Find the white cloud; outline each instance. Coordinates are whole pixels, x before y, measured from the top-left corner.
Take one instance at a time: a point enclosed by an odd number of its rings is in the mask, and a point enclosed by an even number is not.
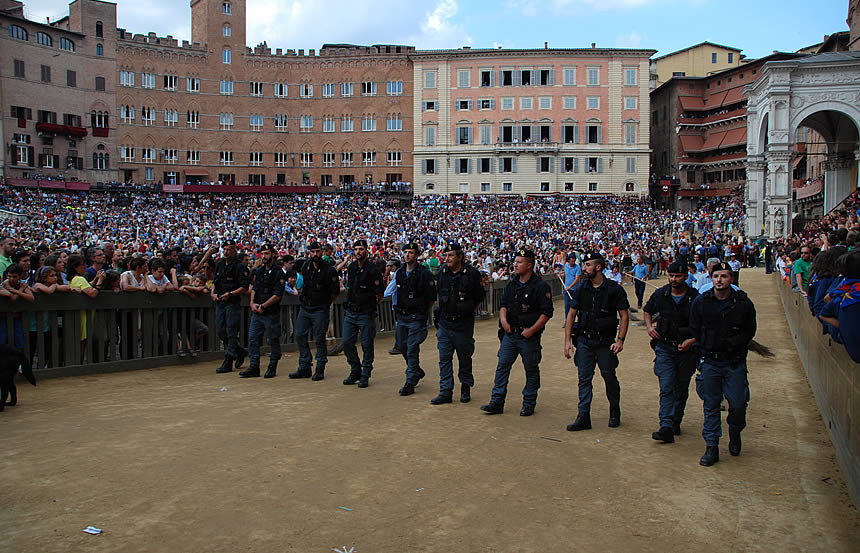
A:
[[[419,48],[454,48],[472,44],[472,37],[467,34],[463,25],[455,22],[454,20],[459,11],[459,6],[456,0],[439,0],[434,9],[426,14],[425,19],[420,23],[421,35],[413,36],[409,43],[413,43]]]
[[[615,46],[621,48],[637,48],[641,47],[642,43],[642,37],[636,31],[632,31],[631,33],[624,35],[617,36]]]

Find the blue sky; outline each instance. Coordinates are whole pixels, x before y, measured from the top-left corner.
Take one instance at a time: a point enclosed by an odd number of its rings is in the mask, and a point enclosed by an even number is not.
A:
[[[639,47],[659,50],[659,56],[706,40],[740,48],[747,57],[761,57],[775,50],[792,51],[821,41],[824,35],[847,29],[847,0],[563,0],[248,0],[248,46],[253,46],[265,40],[271,48],[317,49],[326,42],[411,44],[423,49],[471,47],[541,48],[547,41],[551,47],[589,47],[593,41],[600,47]],[[153,31],[162,36],[170,34],[181,40],[190,38],[190,10],[188,0],[116,0],[120,27],[139,33]],[[35,19],[56,18],[68,13],[65,0],[24,0],[28,17]]]

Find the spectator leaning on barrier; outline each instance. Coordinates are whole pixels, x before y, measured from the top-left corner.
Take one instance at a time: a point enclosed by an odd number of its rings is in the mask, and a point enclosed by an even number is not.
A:
[[[860,251],[853,250],[840,258],[839,263],[842,267],[842,273],[843,277],[836,288],[825,298],[827,302],[821,310],[818,317],[822,322],[833,327],[828,330],[834,340],[843,343],[852,359],[860,363]]]
[[[811,245],[807,244],[800,247],[800,258],[795,261],[793,265],[793,274],[794,284],[796,284],[800,292],[805,296],[807,295],[807,289],[811,270],[812,250]]]

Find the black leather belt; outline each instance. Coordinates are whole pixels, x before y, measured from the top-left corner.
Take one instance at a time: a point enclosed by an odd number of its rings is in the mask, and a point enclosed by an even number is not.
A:
[[[734,353],[726,352],[705,352],[703,355],[705,359],[720,361],[738,361],[743,358]]]

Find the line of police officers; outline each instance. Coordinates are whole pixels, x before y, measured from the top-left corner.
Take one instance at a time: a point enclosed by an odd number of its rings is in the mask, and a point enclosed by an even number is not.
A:
[[[731,267],[723,262],[712,269],[713,288],[701,295],[685,284],[687,265],[675,262],[668,268],[669,284],[655,291],[644,308],[645,323],[655,353],[654,370],[660,387],[659,426],[652,439],[670,444],[679,435],[692,375],[697,372],[696,389],[704,404],[706,452],[699,463],[709,467],[719,460],[718,442],[721,436],[720,404],[724,396],[728,400],[729,452],[739,456],[749,394],[746,364],[747,345],[756,332],[755,309],[745,292],[733,289]],[[444,249],[445,263],[437,282],[419,260],[420,246],[412,241],[403,247],[403,264],[394,275],[393,303],[396,316],[396,345],[406,361],[406,379],[398,394],[410,396],[426,373],[420,368],[420,345],[427,339],[429,311],[438,302],[434,315],[439,356],[440,392],[430,403],[436,405],[454,402],[453,355],[457,354],[461,403],[469,403],[474,380],[472,369],[475,313],[485,298],[479,270],[465,262],[462,247],[453,241]],[[570,308],[565,323],[564,357],[573,357],[579,376],[578,415],[567,431],[591,430],[592,383],[596,367],[604,380],[609,407],[609,428],[621,425],[620,388],[616,370],[629,326],[629,302],[622,286],[602,274],[607,264],[599,252],[590,252],[582,257],[583,282],[570,291]],[[540,382],[541,336],[553,312],[551,287],[536,273],[534,251],[517,251],[512,278],[505,287],[500,304],[498,361],[490,402],[480,407],[486,414],[503,414],[510,371],[518,356],[522,359],[526,377],[520,416],[534,415]],[[359,239],[353,244],[355,259],[347,268],[343,347],[350,371],[343,384],[367,388],[373,370],[376,311],[385,289],[379,269],[368,258],[368,242]],[[340,292],[337,270],[323,260],[319,243],[313,241],[308,248],[310,259],[299,269],[304,281],[295,329],[300,363],[290,377],[323,380],[327,357],[325,336],[329,323],[330,306]],[[274,377],[280,355],[280,311],[278,305],[284,291],[285,272],[274,263],[274,247],[265,244],[260,251],[262,264],[256,271],[251,297],[250,366],[239,374],[243,377],[260,377],[259,350],[265,332],[272,352],[265,378]],[[223,373],[239,367],[247,354],[238,341],[239,297],[249,285],[248,271],[237,259],[235,241],[225,243],[225,256],[217,265],[213,292],[219,336],[225,344],[225,360],[216,372]],[[316,344],[316,367],[314,372],[308,337],[313,332]],[[360,334],[363,354],[359,360],[356,343]]]

